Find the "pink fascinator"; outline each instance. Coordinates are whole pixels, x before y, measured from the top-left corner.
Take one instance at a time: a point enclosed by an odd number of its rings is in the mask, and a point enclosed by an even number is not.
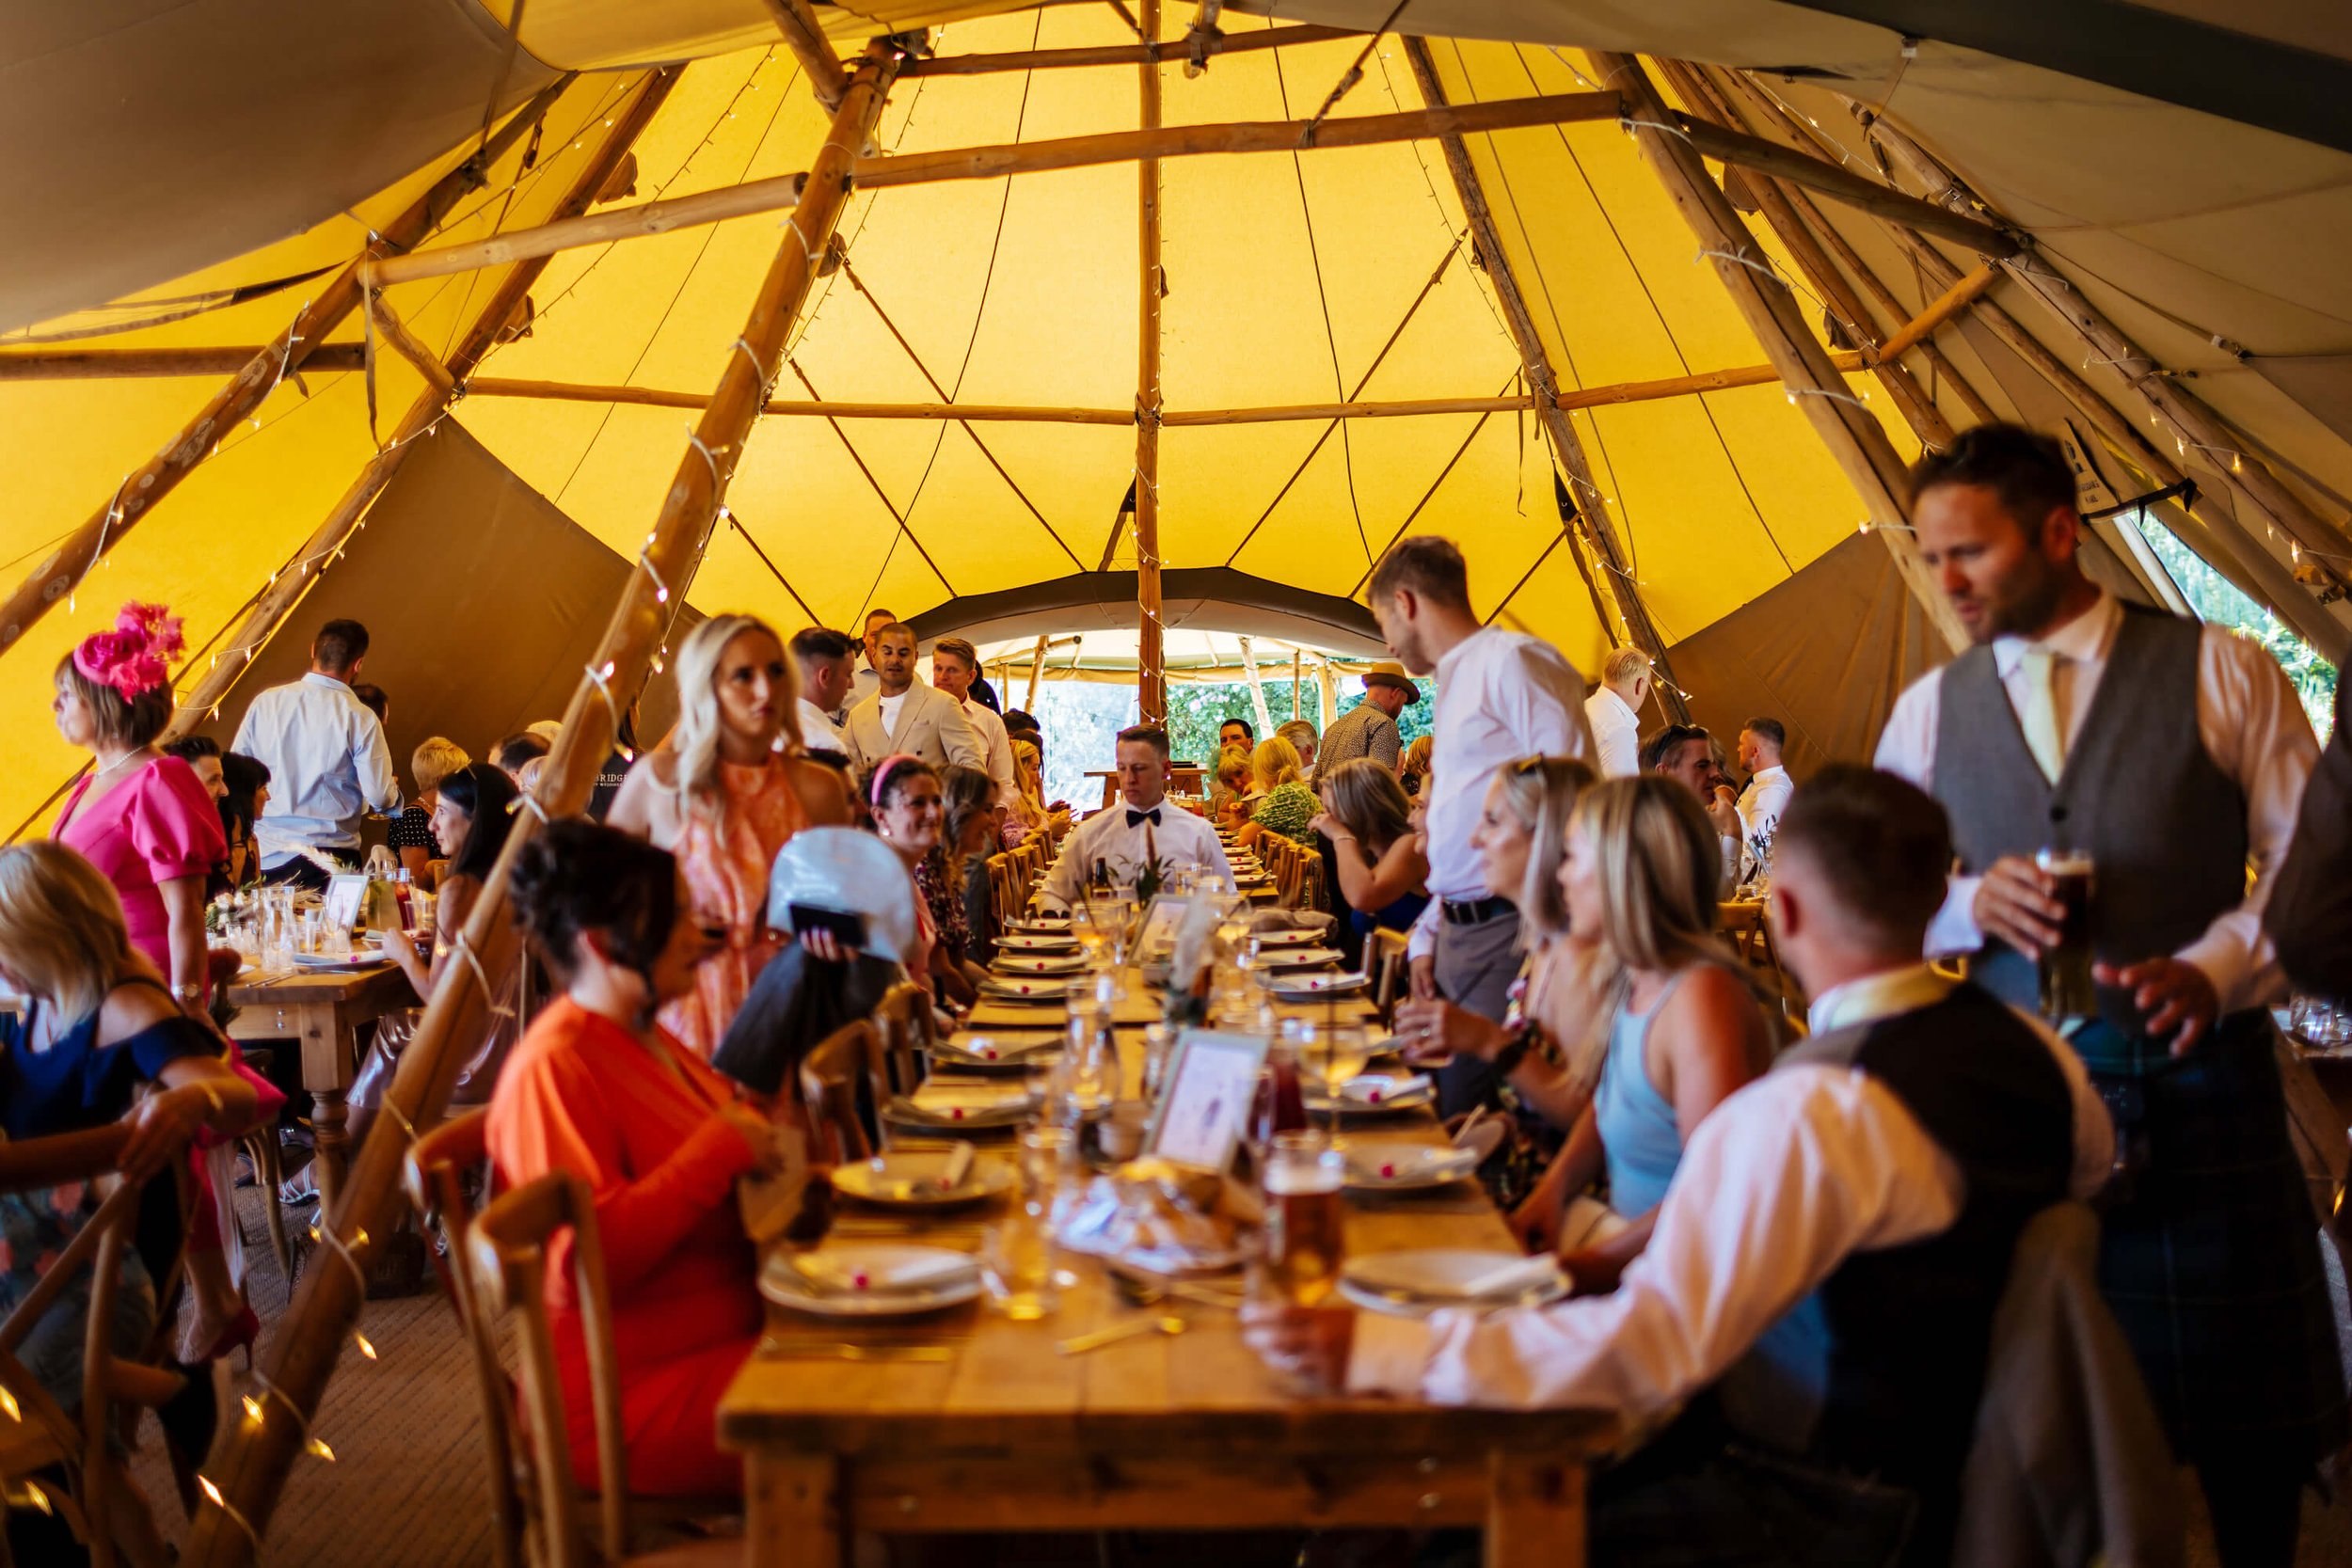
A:
[[[119,612],[113,629],[93,634],[76,646],[72,657],[75,669],[87,678],[112,689],[128,703],[147,691],[168,685],[170,660],[184,649],[181,617],[170,615],[164,605],[128,602]]]

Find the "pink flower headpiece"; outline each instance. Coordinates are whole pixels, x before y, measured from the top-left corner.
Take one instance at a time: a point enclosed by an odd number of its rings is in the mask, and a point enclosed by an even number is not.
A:
[[[141,693],[167,686],[169,677],[168,660],[183,650],[183,622],[164,606],[133,601],[119,610],[114,629],[92,634],[76,647],[72,656],[74,667],[83,676],[116,690],[126,702],[135,700]]]

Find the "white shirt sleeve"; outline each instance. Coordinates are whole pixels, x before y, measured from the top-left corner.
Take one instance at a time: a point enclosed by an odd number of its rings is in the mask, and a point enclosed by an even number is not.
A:
[[[371,715],[364,712],[350,755],[367,804],[375,811],[396,815],[401,808],[401,791],[382,726]]]
[[[938,724],[943,752],[948,764],[988,772],[988,755],[985,744],[959,705],[943,693]]]
[[[1825,1066],[1782,1068],[1736,1093],[1696,1129],[1661,1209],[1653,1239],[1612,1294],[1492,1315],[1440,1311],[1424,1324],[1367,1314],[1358,1317],[1349,1391],[1418,1395],[1439,1403],[1514,1407],[1597,1407],[1653,1417],[1710,1383],[1853,1251],[1898,1245],[1945,1230],[1959,1217],[1964,1190],[1958,1170],[1890,1090],[1862,1071]]]
[[[1078,900],[1082,884],[1092,863],[1088,846],[1093,836],[1086,831],[1094,819],[1089,817],[1068,835],[1038,897],[1041,904],[1067,911]]]
[[[2259,644],[2228,629],[2209,625],[2203,629],[2199,658],[2198,716],[2200,734],[2209,756],[2245,792],[2249,854],[2256,876],[2247,899],[2216,919],[2201,936],[2174,956],[2201,969],[2215,985],[2223,1013],[2280,999],[2287,990],[2273,943],[2261,924],[2272,879],[2292,834],[2306,784],[2318,759],[2318,741],[2290,683],[2273,657]]]
[[[1407,959],[1434,954],[1439,924],[1442,918],[1442,899],[1433,895],[1416,918],[1408,933]]]
[[[1581,678],[1557,652],[1543,644],[1523,641],[1517,651],[1518,665],[1515,677],[1493,682],[1494,695],[1502,717],[1524,744],[1523,754],[1568,756],[1592,760],[1597,751],[1583,707]]]
[[[1874,756],[1874,767],[1900,777],[1932,794],[1936,738],[1940,719],[1940,683],[1943,672],[1939,669],[1920,678],[1899,695],[1883,733]],[[1925,956],[1943,957],[1975,953],[1984,945],[1984,936],[1973,918],[1973,904],[1981,877],[1955,873],[1949,878],[1947,897],[1927,930]]]

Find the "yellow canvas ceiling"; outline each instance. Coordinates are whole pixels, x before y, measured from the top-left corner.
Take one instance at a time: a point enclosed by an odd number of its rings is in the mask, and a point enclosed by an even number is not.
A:
[[[1164,401],[1172,412],[1340,401],[1489,397],[1521,391],[1519,363],[1437,146],[1421,143],[1165,162]],[[696,607],[848,625],[875,603],[909,617],[950,601],[1135,562],[1119,516],[1133,478],[1134,432],[1120,425],[766,418],[755,427],[691,596]],[[1123,165],[856,193],[840,227],[849,264],[820,281],[795,332],[778,398],[1130,408],[1136,395],[1136,171]],[[1553,639],[1588,669],[1610,641],[1563,537],[1549,451],[1523,413],[1169,427],[1162,436],[1160,554],[1169,567],[1224,567],[1312,594],[1353,595],[1379,549],[1405,529],[1453,533],[1468,547],[1477,607]],[[1764,356],[1631,138],[1613,122],[1509,130],[1468,138],[1502,241],[1564,388],[1756,365]],[[0,699],[21,762],[0,784],[0,827],[31,814],[76,762],[42,720],[54,661],[129,597],[164,598],[186,615],[192,643],[214,638],[295,552],[374,449],[360,375],[315,374],[283,387],[0,663]],[[1852,535],[1864,507],[1790,398],[1770,385],[1572,414],[1645,601],[1670,641],[1715,624]],[[532,331],[490,355],[478,377],[704,394],[716,383],[784,229],[773,214],[558,255],[532,290]],[[727,48],[750,23],[740,3],[660,7],[531,6],[523,27],[541,63],[566,67],[698,55],[634,149],[635,199],[680,196],[806,168],[828,121],[782,47]],[[20,578],[216,389],[217,377],[0,383],[0,452],[16,483],[0,525],[0,559]],[[635,555],[683,451],[691,409],[475,394],[452,415],[496,456],[614,551]],[[1134,128],[1137,71],[1123,67],[910,79],[897,87],[876,139],[894,154]],[[433,239],[437,245],[541,222],[641,75],[584,73],[558,100],[532,168],[512,153]],[[1339,40],[1216,57],[1203,76],[1162,71],[1169,124],[1304,118],[1324,102],[1360,47]],[[304,233],[40,329],[45,335],[117,325],[140,307],[333,264],[464,153],[454,148],[389,190]],[[1587,89],[1587,56],[1538,43],[1435,41],[1437,76],[1454,103]],[[1109,7],[1075,5],[955,19],[935,36],[942,53],[974,53],[1129,42]],[[108,348],[260,343],[283,327],[304,287],[98,341]],[[500,277],[497,269],[395,286],[389,300],[434,348],[447,348]],[[1401,47],[1384,39],[1340,117],[1421,107]],[[1793,33],[1846,58],[1867,53],[1878,30],[1806,14]],[[421,383],[392,356],[377,368],[378,429],[389,432]],[[1918,445],[1889,402],[1860,375],[1848,380],[1907,457]],[[1804,285],[1768,229],[1753,224],[1770,263]],[[1890,266],[1912,309],[1925,301],[1916,279]],[[434,592],[434,562],[418,560],[413,592]],[[1263,25],[1228,12],[1231,34]]]

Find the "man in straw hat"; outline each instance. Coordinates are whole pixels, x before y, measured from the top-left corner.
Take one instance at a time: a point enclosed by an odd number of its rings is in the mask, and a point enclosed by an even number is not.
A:
[[[1341,763],[1368,756],[1393,771],[1399,767],[1402,744],[1396,718],[1419,698],[1419,689],[1397,661],[1382,661],[1372,666],[1363,675],[1364,696],[1359,705],[1333,721],[1321,738],[1316,756],[1318,774],[1326,774]]]

